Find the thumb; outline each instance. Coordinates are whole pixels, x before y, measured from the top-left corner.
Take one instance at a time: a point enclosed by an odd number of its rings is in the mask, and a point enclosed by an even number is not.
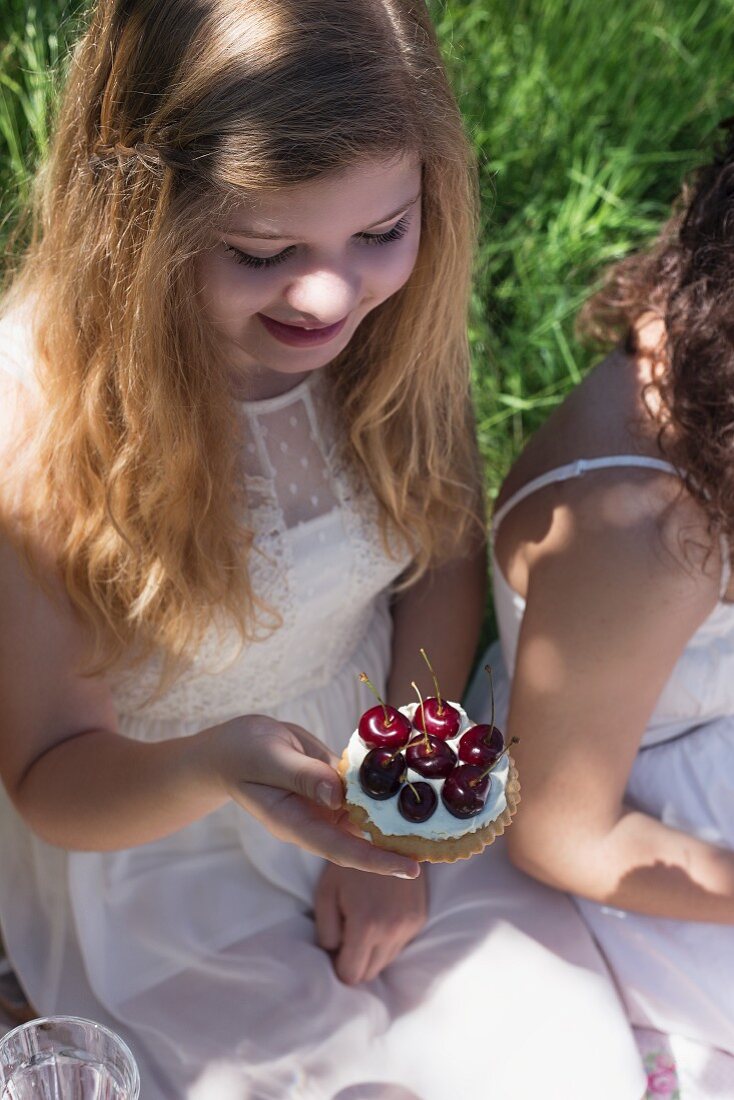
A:
[[[292,792],[331,810],[339,809],[343,802],[343,789],[340,777],[326,762],[307,755],[300,741],[288,730],[288,738],[271,737],[261,742],[255,763],[248,776],[248,781],[271,786]]]

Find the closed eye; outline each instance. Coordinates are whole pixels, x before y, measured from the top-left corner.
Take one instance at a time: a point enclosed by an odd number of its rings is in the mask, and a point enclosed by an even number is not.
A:
[[[408,229],[410,222],[410,218],[406,213],[390,230],[380,233],[362,233],[358,234],[359,239],[369,244],[385,244],[402,239],[405,235]]]
[[[238,249],[231,245],[224,243],[225,252],[233,257],[236,262],[244,265],[250,268],[259,270],[276,266],[286,260],[293,251],[295,246],[291,246],[272,256],[266,257],[261,257],[250,254]]]
[[[252,269],[260,270],[274,267],[288,259],[294,251],[296,246],[290,246],[272,256],[262,257],[245,252],[223,241],[224,251],[233,258],[236,262]],[[373,233],[365,232],[356,234],[356,238],[367,245],[383,245],[400,240],[405,236],[410,224],[410,216],[406,214],[390,230],[379,233]]]

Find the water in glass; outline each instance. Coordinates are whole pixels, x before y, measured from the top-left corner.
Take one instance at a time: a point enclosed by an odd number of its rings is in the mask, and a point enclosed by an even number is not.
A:
[[[95,1059],[80,1050],[68,1049],[56,1052],[42,1052],[30,1058],[27,1064],[19,1067],[6,1083],[0,1100],[127,1100],[128,1091],[114,1068]]]

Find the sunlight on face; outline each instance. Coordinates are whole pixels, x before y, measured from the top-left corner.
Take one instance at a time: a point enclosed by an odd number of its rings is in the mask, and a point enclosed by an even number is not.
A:
[[[230,350],[234,392],[256,399],[287,391],[307,373],[331,362],[347,345],[364,316],[405,284],[415,264],[419,244],[421,169],[417,158],[405,156],[391,161],[367,160],[346,170],[275,192],[260,194],[244,202],[218,236],[215,247],[196,259],[200,304],[206,319],[216,326]]]

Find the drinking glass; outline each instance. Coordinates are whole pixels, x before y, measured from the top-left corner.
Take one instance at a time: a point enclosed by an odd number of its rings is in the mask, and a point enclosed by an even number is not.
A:
[[[110,1030],[95,1022],[72,1016],[57,1016],[33,1020],[16,1028],[0,1039],[0,1100],[139,1100],[139,1076],[136,1064],[126,1044]]]

